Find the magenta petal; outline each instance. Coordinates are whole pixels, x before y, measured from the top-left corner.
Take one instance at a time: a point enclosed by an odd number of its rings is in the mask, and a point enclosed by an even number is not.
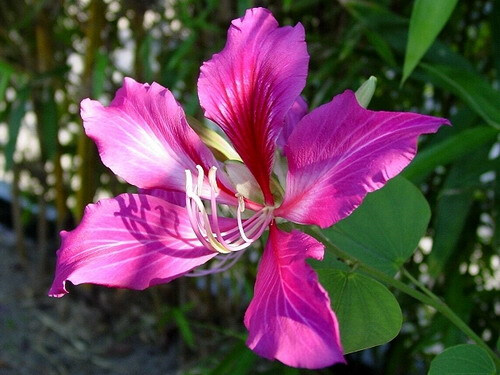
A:
[[[277,144],[282,150],[287,142],[288,138],[299,121],[307,114],[308,110],[308,105],[306,101],[300,96],[295,100],[295,101],[285,117],[285,122],[281,132],[277,140]]]
[[[269,186],[269,177],[271,172],[275,146],[275,141],[281,130],[286,114],[305,85],[309,57],[307,53],[304,30],[300,24],[294,27],[279,27],[277,22],[268,10],[262,8],[248,9],[244,17],[233,21],[228,33],[228,38],[225,48],[202,66],[198,86],[200,101],[206,116],[217,123],[226,133],[244,162],[255,177],[264,193],[267,203],[274,201]]]
[[[49,296],[60,297],[67,293],[65,283],[69,280],[74,284],[89,283],[141,290],[154,285],[167,282],[184,274],[214,257],[216,253],[208,250],[201,245],[193,232],[185,209],[153,196],[138,194],[123,194],[115,198],[103,200],[87,207],[82,221],[76,229],[70,232],[61,232],[62,244],[57,254],[56,275],[49,292]]]
[[[125,78],[123,87],[118,90],[114,99],[109,107],[104,107],[97,101],[86,99],[81,102],[81,113],[87,135],[96,142],[103,163],[115,173],[130,183],[141,188],[160,188],[185,192],[185,169],[191,170],[197,176],[196,165],[201,165],[206,172],[213,166],[218,165],[213,155],[187,123],[184,112],[169,90],[156,83],[151,85],[139,83],[130,78]]]
[[[287,365],[311,369],[320,368],[344,361],[337,320],[330,306],[330,300],[326,292],[319,283],[316,272],[305,262],[306,258],[323,259],[324,246],[310,236],[295,230],[290,233],[280,231],[274,223],[271,227],[269,239],[259,266],[253,299],[245,314],[245,325],[249,331],[247,345],[258,354],[269,359],[277,359]]]
[[[139,194],[151,195],[162,199],[178,206],[185,207],[186,205],[186,192],[181,192],[169,190],[159,189],[139,189]]]
[[[275,214],[301,224],[315,224],[323,227],[327,227],[349,215],[356,207],[360,205],[366,194],[382,187],[390,179],[402,171],[416,155],[418,136],[425,133],[434,133],[443,124],[449,124],[449,120],[414,113],[394,112],[377,112],[364,109],[358,103],[353,92],[347,91],[335,97],[331,102],[319,107],[303,118],[297,125],[288,140],[285,151],[288,161],[289,171],[287,177],[285,199]]]

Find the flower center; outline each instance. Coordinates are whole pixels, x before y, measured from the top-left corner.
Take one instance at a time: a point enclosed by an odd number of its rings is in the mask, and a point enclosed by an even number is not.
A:
[[[236,212],[237,225],[226,229],[227,225],[223,225],[224,230],[221,230],[224,218],[218,218],[217,198],[220,191],[217,185],[216,176],[217,167],[211,167],[208,173],[208,179],[210,187],[210,217],[201,198],[202,191],[205,178],[204,170],[200,165],[196,165],[198,175],[194,184],[192,172],[185,169],[186,177],[186,207],[191,225],[197,237],[204,246],[213,251],[221,253],[231,253],[237,251],[244,250],[259,238],[272,220],[273,216],[274,207],[265,206],[247,219],[242,220],[242,213],[245,212],[245,201],[243,196],[239,193],[235,194],[238,200],[238,206]]]

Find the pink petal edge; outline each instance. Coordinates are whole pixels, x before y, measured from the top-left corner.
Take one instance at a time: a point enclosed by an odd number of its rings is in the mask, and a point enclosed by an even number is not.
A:
[[[295,127],[299,122],[308,112],[308,104],[302,96],[297,97],[297,98],[288,112],[286,116],[284,125],[280,134],[277,140],[277,144],[280,149],[283,149],[287,142],[288,138],[293,131]]]
[[[199,97],[206,116],[218,124],[228,136],[239,154],[260,185],[267,203],[272,205],[273,199],[269,185],[275,148],[275,142],[281,130],[286,114],[305,85],[309,58],[306,47],[304,30],[301,24],[294,26],[278,27],[278,23],[267,9],[256,8],[247,10],[244,17],[233,21],[228,31],[228,37],[226,45],[222,51],[203,64],[198,84]]]
[[[447,119],[406,112],[390,112],[366,110],[359,105],[353,92],[346,91],[328,103],[317,108],[307,115],[297,124],[289,138],[285,150],[289,166],[284,201],[276,211],[276,215],[301,224],[314,224],[326,228],[349,215],[353,210],[359,206],[367,194],[384,186],[387,181],[398,174],[411,162],[417,151],[418,137],[423,134],[436,132],[442,124],[451,125]]]
[[[81,113],[86,133],[97,145],[103,163],[115,173],[137,187],[151,189],[158,188],[185,192],[185,170],[189,170],[197,177],[196,165],[202,166],[206,175],[211,166],[220,166],[211,152],[187,123],[184,112],[169,90],[156,83],[150,85],[138,83],[131,78],[125,78],[123,87],[118,90],[110,106],[105,107],[96,100],[84,99],[81,104]],[[220,199],[228,203],[236,204],[233,189],[221,170],[218,174],[219,184],[223,188]],[[205,179],[204,197],[210,197],[208,179]]]
[[[141,290],[154,285],[168,282],[186,273],[217,255],[203,247],[193,232],[185,209],[153,196],[141,194],[122,194],[115,198],[102,200],[87,207],[81,223],[76,229],[70,232],[61,231],[62,243],[57,253],[56,274],[48,295],[55,297],[61,297],[67,293],[66,282],[70,281],[74,284],[89,283],[115,287]]]
[[[327,293],[319,283],[316,273],[306,262],[306,258],[322,259],[325,247],[313,238],[301,232],[295,230],[290,233],[280,231],[273,222],[270,229],[269,239],[259,266],[253,299],[245,314],[245,325],[249,331],[247,345],[258,354],[269,359],[277,359],[289,366],[313,369],[322,368],[338,363],[344,363],[337,319],[331,309],[330,300]]]

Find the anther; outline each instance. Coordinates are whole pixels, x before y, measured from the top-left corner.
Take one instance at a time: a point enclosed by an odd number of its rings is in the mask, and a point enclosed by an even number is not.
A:
[[[245,205],[244,198],[240,193],[236,193],[235,196],[237,197],[238,201],[238,209],[242,214],[245,210]]]
[[[199,195],[199,197],[202,193],[203,184],[204,180],[204,172],[203,168],[199,165],[196,165],[196,169],[198,170],[197,187],[197,195]]]
[[[210,184],[212,189],[215,194],[218,194],[220,190],[217,185],[216,177],[216,173],[217,169],[215,166],[212,166],[209,171],[208,175]]]

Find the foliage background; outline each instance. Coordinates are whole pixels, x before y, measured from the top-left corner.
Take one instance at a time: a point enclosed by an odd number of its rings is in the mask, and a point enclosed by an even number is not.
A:
[[[60,323],[71,319],[54,306],[68,301],[44,300],[50,282],[58,242],[57,231],[75,227],[87,203],[131,189],[101,165],[92,143],[82,133],[78,102],[88,96],[108,103],[126,75],[145,82],[156,81],[171,89],[188,114],[203,119],[195,89],[201,63],[223,47],[229,22],[253,6],[266,6],[282,24],[304,24],[310,57],[310,72],[304,94],[313,109],[347,88],[354,90],[372,74],[378,78],[378,87],[369,108],[380,110],[413,111],[450,118],[454,126],[421,140],[419,156],[404,174],[424,192],[432,211],[430,227],[405,269],[440,297],[492,348],[498,346],[499,319],[499,247],[500,231],[496,224],[500,208],[499,195],[498,130],[500,126],[500,4],[492,0],[459,1],[438,38],[406,81],[401,85],[409,25],[414,3],[394,0],[367,1],[355,0],[241,1],[215,0],[157,1],[111,0],[5,0],[0,2],[0,167],[1,221],[15,233],[16,262],[30,287],[35,304],[44,303],[54,320]],[[229,272],[201,279],[179,280],[143,293],[89,287],[77,288],[64,300],[75,299],[91,309],[114,348],[132,340],[135,344],[150,343],[166,353],[175,348],[172,368],[184,373],[242,374],[247,373],[314,373],[290,369],[258,358],[245,348],[242,317],[251,295],[257,262],[251,254]],[[396,291],[405,318],[401,333],[388,344],[349,355],[350,368],[338,366],[317,373],[425,374],[433,357],[447,347],[467,342],[466,336],[434,310]],[[47,373],[75,373],[86,366],[81,358],[69,355],[60,365],[47,365]],[[15,345],[1,350],[0,357],[8,371],[16,371],[16,353],[23,350]],[[86,348],[90,356],[104,356],[97,348],[94,354],[90,338]],[[420,29],[412,43],[420,44],[427,36]],[[0,329],[16,331],[3,320]],[[14,251],[0,245],[6,256]],[[92,330],[93,324],[81,328]]]

